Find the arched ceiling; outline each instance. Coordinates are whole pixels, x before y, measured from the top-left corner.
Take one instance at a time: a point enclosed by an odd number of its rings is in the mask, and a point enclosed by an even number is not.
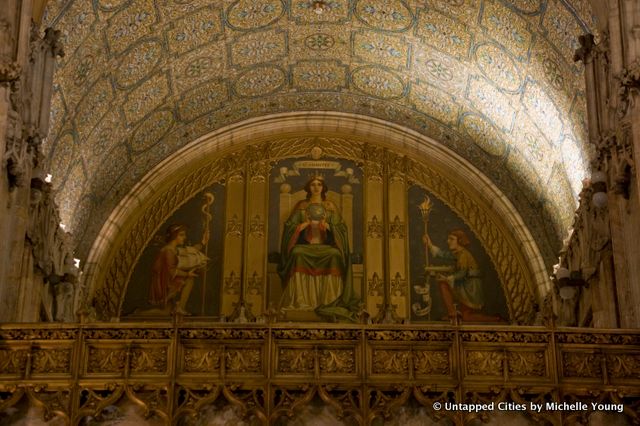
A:
[[[405,125],[444,144],[477,166],[507,194],[535,235],[548,259],[553,253],[563,231],[570,224],[581,179],[587,174],[586,114],[582,66],[571,61],[579,35],[594,31],[589,0],[327,0],[323,14],[314,13],[311,0],[52,0],[45,11],[44,24],[61,30],[66,53],[56,70],[50,134],[44,147],[64,221],[80,243],[80,255],[84,254],[112,208],[153,166],[192,140],[221,127],[253,117],[286,111],[329,110],[362,114]]]

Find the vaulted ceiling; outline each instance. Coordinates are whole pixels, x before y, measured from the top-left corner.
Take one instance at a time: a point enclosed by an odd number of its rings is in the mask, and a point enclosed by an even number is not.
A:
[[[407,126],[442,143],[477,166],[507,194],[537,236],[547,256],[571,221],[577,192],[587,172],[586,117],[582,67],[572,60],[578,36],[595,30],[588,0],[326,0],[323,13],[316,13],[311,0],[52,0],[45,11],[44,24],[61,30],[66,53],[56,70],[51,127],[45,150],[65,223],[78,239],[88,245],[114,206],[150,168],[192,140],[223,126],[253,117],[285,111],[329,110],[363,114]]]

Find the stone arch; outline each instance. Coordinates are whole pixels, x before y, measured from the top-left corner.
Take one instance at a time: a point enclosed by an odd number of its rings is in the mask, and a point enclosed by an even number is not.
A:
[[[315,113],[280,114],[246,121],[214,132],[193,142],[161,163],[138,183],[111,214],[93,245],[85,270],[84,282],[87,289],[87,299],[96,301],[99,313],[105,319],[118,317],[124,294],[123,288],[142,249],[166,218],[178,207],[207,185],[227,173],[243,150],[254,149],[253,156],[265,144],[280,141],[279,149],[284,152],[292,146],[289,141],[296,138],[321,137],[330,141],[337,154],[354,155],[353,150],[366,143],[376,147],[385,148],[407,158],[415,164],[412,179],[429,187],[456,211],[463,215],[473,214],[475,218],[470,225],[485,247],[492,248],[496,254],[492,258],[496,266],[510,257],[514,263],[504,265],[501,280],[515,280],[511,292],[527,292],[530,296],[515,317],[522,322],[533,313],[535,300],[540,301],[549,290],[550,285],[543,260],[537,245],[513,206],[494,184],[470,164],[438,143],[406,128],[368,117],[341,113]],[[516,270],[519,278],[505,277],[512,270]],[[462,195],[471,202],[466,204],[459,201]],[[283,159],[286,153],[279,153]]]

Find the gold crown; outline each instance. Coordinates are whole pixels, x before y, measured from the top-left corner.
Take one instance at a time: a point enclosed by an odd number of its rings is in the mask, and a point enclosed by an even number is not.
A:
[[[324,181],[325,179],[324,175],[321,173],[309,173],[308,176],[309,180],[316,180]]]

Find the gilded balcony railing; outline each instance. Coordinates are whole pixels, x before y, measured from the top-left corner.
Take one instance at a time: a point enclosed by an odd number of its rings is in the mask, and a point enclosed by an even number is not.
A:
[[[260,424],[274,424],[315,400],[330,406],[348,424],[368,424],[394,415],[394,411],[408,404],[423,407],[435,420],[444,417],[459,425],[478,415],[464,410],[435,410],[438,404],[510,403],[535,420],[558,425],[590,411],[573,409],[581,405],[554,407],[546,403],[616,404],[632,422],[640,420],[640,331],[508,326],[428,325],[243,324],[183,322],[179,323],[103,323],[74,325],[30,324],[0,326],[0,414],[22,402],[42,408],[44,417],[59,417],[69,424],[80,424],[88,416],[98,416],[104,408],[126,401],[136,404],[145,414],[169,424],[186,424],[206,405],[220,400],[237,407],[243,415]],[[531,402],[544,404],[539,413]]]

